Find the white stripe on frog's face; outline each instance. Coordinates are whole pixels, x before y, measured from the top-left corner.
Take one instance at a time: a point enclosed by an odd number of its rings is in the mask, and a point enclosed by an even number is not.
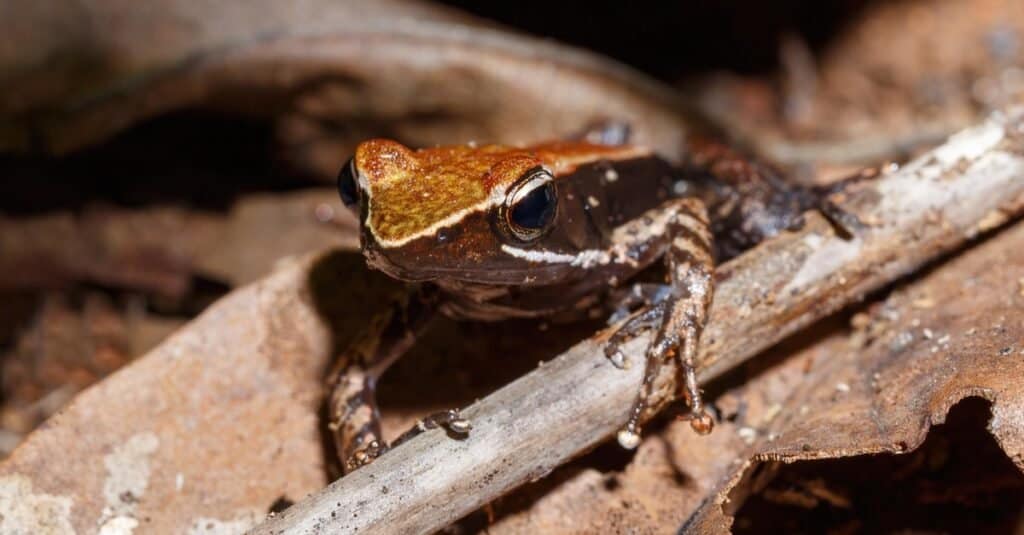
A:
[[[629,257],[621,250],[617,248],[610,250],[583,250],[576,254],[566,254],[540,250],[528,250],[503,244],[502,249],[506,254],[535,263],[556,264],[564,264],[585,269],[589,269],[601,265],[606,265],[610,263],[619,263],[636,264],[635,260]]]
[[[511,246],[504,243],[501,247],[506,254],[535,263],[560,264],[572,264],[576,259],[578,255],[572,255],[540,250],[529,250]]]
[[[669,222],[680,213],[675,209],[666,210],[659,208],[648,211],[645,216],[617,229],[612,236],[613,245],[607,250],[589,249],[573,254],[567,254],[544,250],[531,250],[504,244],[500,247],[506,254],[535,263],[550,264],[565,264],[586,269],[611,263],[637,265],[637,261],[629,253],[630,249],[638,243],[649,241],[662,235],[667,231]]]
[[[609,251],[597,250],[583,250],[576,254],[565,254],[542,250],[530,250],[514,247],[504,243],[501,248],[506,254],[535,263],[554,264],[567,264],[573,267],[580,267],[584,269],[589,269],[598,265],[605,265],[611,262],[622,262],[622,258],[614,257]]]

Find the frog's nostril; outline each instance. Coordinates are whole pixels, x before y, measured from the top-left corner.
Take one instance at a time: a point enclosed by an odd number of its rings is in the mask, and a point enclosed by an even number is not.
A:
[[[358,203],[359,199],[359,195],[355,177],[355,166],[354,159],[350,159],[342,168],[339,173],[337,183],[339,194],[343,202],[347,206],[352,206]]]

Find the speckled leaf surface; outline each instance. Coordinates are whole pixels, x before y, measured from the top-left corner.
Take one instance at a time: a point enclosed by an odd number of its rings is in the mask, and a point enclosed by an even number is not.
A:
[[[318,406],[323,395],[322,376],[333,348],[349,330],[335,332],[319,310],[334,307],[333,321],[343,321],[339,306],[320,301],[312,287],[346,278],[353,292],[332,294],[341,304],[362,303],[361,314],[371,315],[376,292],[392,284],[364,270],[360,256],[350,256],[347,264],[332,256],[289,262],[267,278],[233,292],[140,359],[81,394],[34,433],[0,466],[0,532],[38,533],[46,525],[63,534],[69,525],[81,534],[128,526],[143,532],[170,532],[248,526],[263,518],[276,500],[296,500],[326,484]],[[358,330],[359,316],[345,320],[350,327]]]

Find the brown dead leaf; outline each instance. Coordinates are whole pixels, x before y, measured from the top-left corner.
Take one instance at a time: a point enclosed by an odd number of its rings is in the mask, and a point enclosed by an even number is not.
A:
[[[256,281],[272,271],[276,263],[282,259],[331,248],[354,250],[358,248],[358,223],[352,212],[342,207],[335,188],[310,190],[283,194],[256,194],[245,196],[234,204],[216,235],[206,240],[196,249],[194,263],[195,272],[238,286]]]
[[[802,45],[781,47],[783,93],[774,81],[722,76],[710,80],[700,96],[704,110],[725,124],[737,136],[757,146],[759,153],[781,162],[834,166],[833,172],[841,175],[859,171],[855,166],[881,164],[885,160],[925,147],[972,123],[991,110],[1024,101],[1024,82],[1021,75],[1024,59],[1019,43],[1024,39],[1024,11],[1017,0],[918,0],[902,2],[872,2],[835,37],[817,59]]]
[[[747,365],[749,380],[715,400],[724,421],[709,438],[695,436],[684,422],[675,422],[644,442],[632,462],[620,473],[603,474],[591,469],[572,473],[553,488],[526,487],[498,504],[498,522],[488,528],[488,533],[572,533],[605,529],[655,533],[672,532],[680,525],[687,532],[724,532],[733,524],[731,514],[764,489],[779,472],[780,464],[887,453],[906,454],[922,445],[931,427],[943,423],[950,408],[966,397],[977,396],[992,402],[991,417],[986,426],[1011,462],[1024,472],[1024,383],[1024,298],[1014,291],[1024,262],[1024,225],[1018,224],[957,258],[952,259],[870,309],[870,323],[849,335],[838,328],[807,341],[807,347],[793,351],[792,343]],[[822,482],[810,481],[803,489],[771,492],[764,499],[841,507],[850,499]],[[1024,485],[1024,476],[994,486],[1018,493]],[[935,299],[937,306],[921,309],[913,302],[922,294]],[[898,481],[883,479],[877,485],[899,485]]]
[[[19,436],[30,431],[60,408],[77,392],[118,369],[154,346],[182,324],[184,320],[147,315],[140,301],[125,307],[115,307],[104,294],[90,293],[84,296],[81,307],[72,306],[64,296],[52,295],[44,299],[29,328],[19,336],[13,348],[0,358],[2,383],[0,391],[4,404],[0,413],[0,429]]]
[[[316,415],[322,394],[321,380],[333,347],[330,326],[320,320],[310,288],[310,270],[315,258],[285,265],[271,277],[232,293],[145,356],[80,394],[62,411],[35,432],[0,465],[0,488],[17,503],[49,505],[26,510],[24,515],[4,515],[0,531],[35,532],[43,525],[66,526],[68,531],[91,532],[98,527],[141,526],[156,532],[209,527],[241,529],[262,518],[277,499],[294,500],[326,484],[320,422]],[[355,287],[372,296],[373,276]],[[338,300],[359,299],[359,295],[338,293]],[[355,281],[365,268],[347,275]]]
[[[250,282],[271,271],[275,262],[286,256],[305,254],[332,246],[350,248],[357,246],[356,223],[351,213],[342,208],[332,188],[278,195],[254,194],[240,198],[226,215],[166,206],[134,210],[109,207],[91,207],[78,214],[58,213],[22,218],[0,216],[0,288],[59,288],[83,281],[147,291],[178,298],[188,291],[193,277],[199,274],[234,286]]]
[[[231,3],[165,1],[149,3],[143,18],[122,2],[19,4],[19,14],[4,18],[0,32],[0,88],[0,148],[65,152],[100,140],[143,119],[183,108],[216,109],[279,121],[284,148],[292,160],[326,178],[332,177],[356,141],[385,134],[417,146],[478,140],[509,142],[557,138],[578,133],[595,121],[613,119],[631,123],[635,140],[669,156],[679,154],[684,132],[674,93],[643,75],[599,57],[544,40],[512,34],[441,6],[407,0],[337,2],[320,0],[286,3],[264,0],[246,3],[244,11]]]
[[[0,278],[6,288],[33,287],[60,287],[76,280],[88,280],[108,284],[152,290],[168,295],[180,295],[186,291],[188,284],[188,261],[175,239],[189,239],[206,234],[203,230],[209,223],[209,218],[200,216],[194,219],[175,209],[151,210],[144,213],[98,208],[78,216],[66,213],[47,215],[21,220],[4,216],[0,228],[0,271],[4,275]]]

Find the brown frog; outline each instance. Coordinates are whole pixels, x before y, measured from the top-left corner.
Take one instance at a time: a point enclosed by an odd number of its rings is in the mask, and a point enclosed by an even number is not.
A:
[[[431,315],[439,312],[458,319],[495,320],[590,311],[604,302],[617,329],[606,345],[606,354],[617,367],[628,365],[620,346],[643,331],[656,332],[646,352],[644,381],[628,419],[617,438],[622,447],[634,448],[640,440],[639,421],[660,366],[674,358],[684,374],[683,394],[690,405],[691,425],[699,433],[711,432],[714,419],[703,404],[695,373],[695,357],[712,298],[714,263],[734,255],[762,239],[798,224],[803,211],[817,205],[819,194],[784,184],[765,166],[753,163],[725,146],[703,143],[684,166],[674,166],[643,147],[564,140],[528,146],[468,145],[413,150],[393,141],[379,139],[363,142],[338,177],[339,192],[345,204],[360,214],[362,250],[369,265],[401,280],[416,283],[416,290],[365,342],[343,355],[333,373],[332,427],[346,471],[362,466],[385,451],[374,394],[376,380],[412,343]],[[441,425],[456,433],[468,433],[472,425],[455,410],[431,415],[404,437]],[[665,284],[631,283],[630,279],[661,259],[665,264]]]

